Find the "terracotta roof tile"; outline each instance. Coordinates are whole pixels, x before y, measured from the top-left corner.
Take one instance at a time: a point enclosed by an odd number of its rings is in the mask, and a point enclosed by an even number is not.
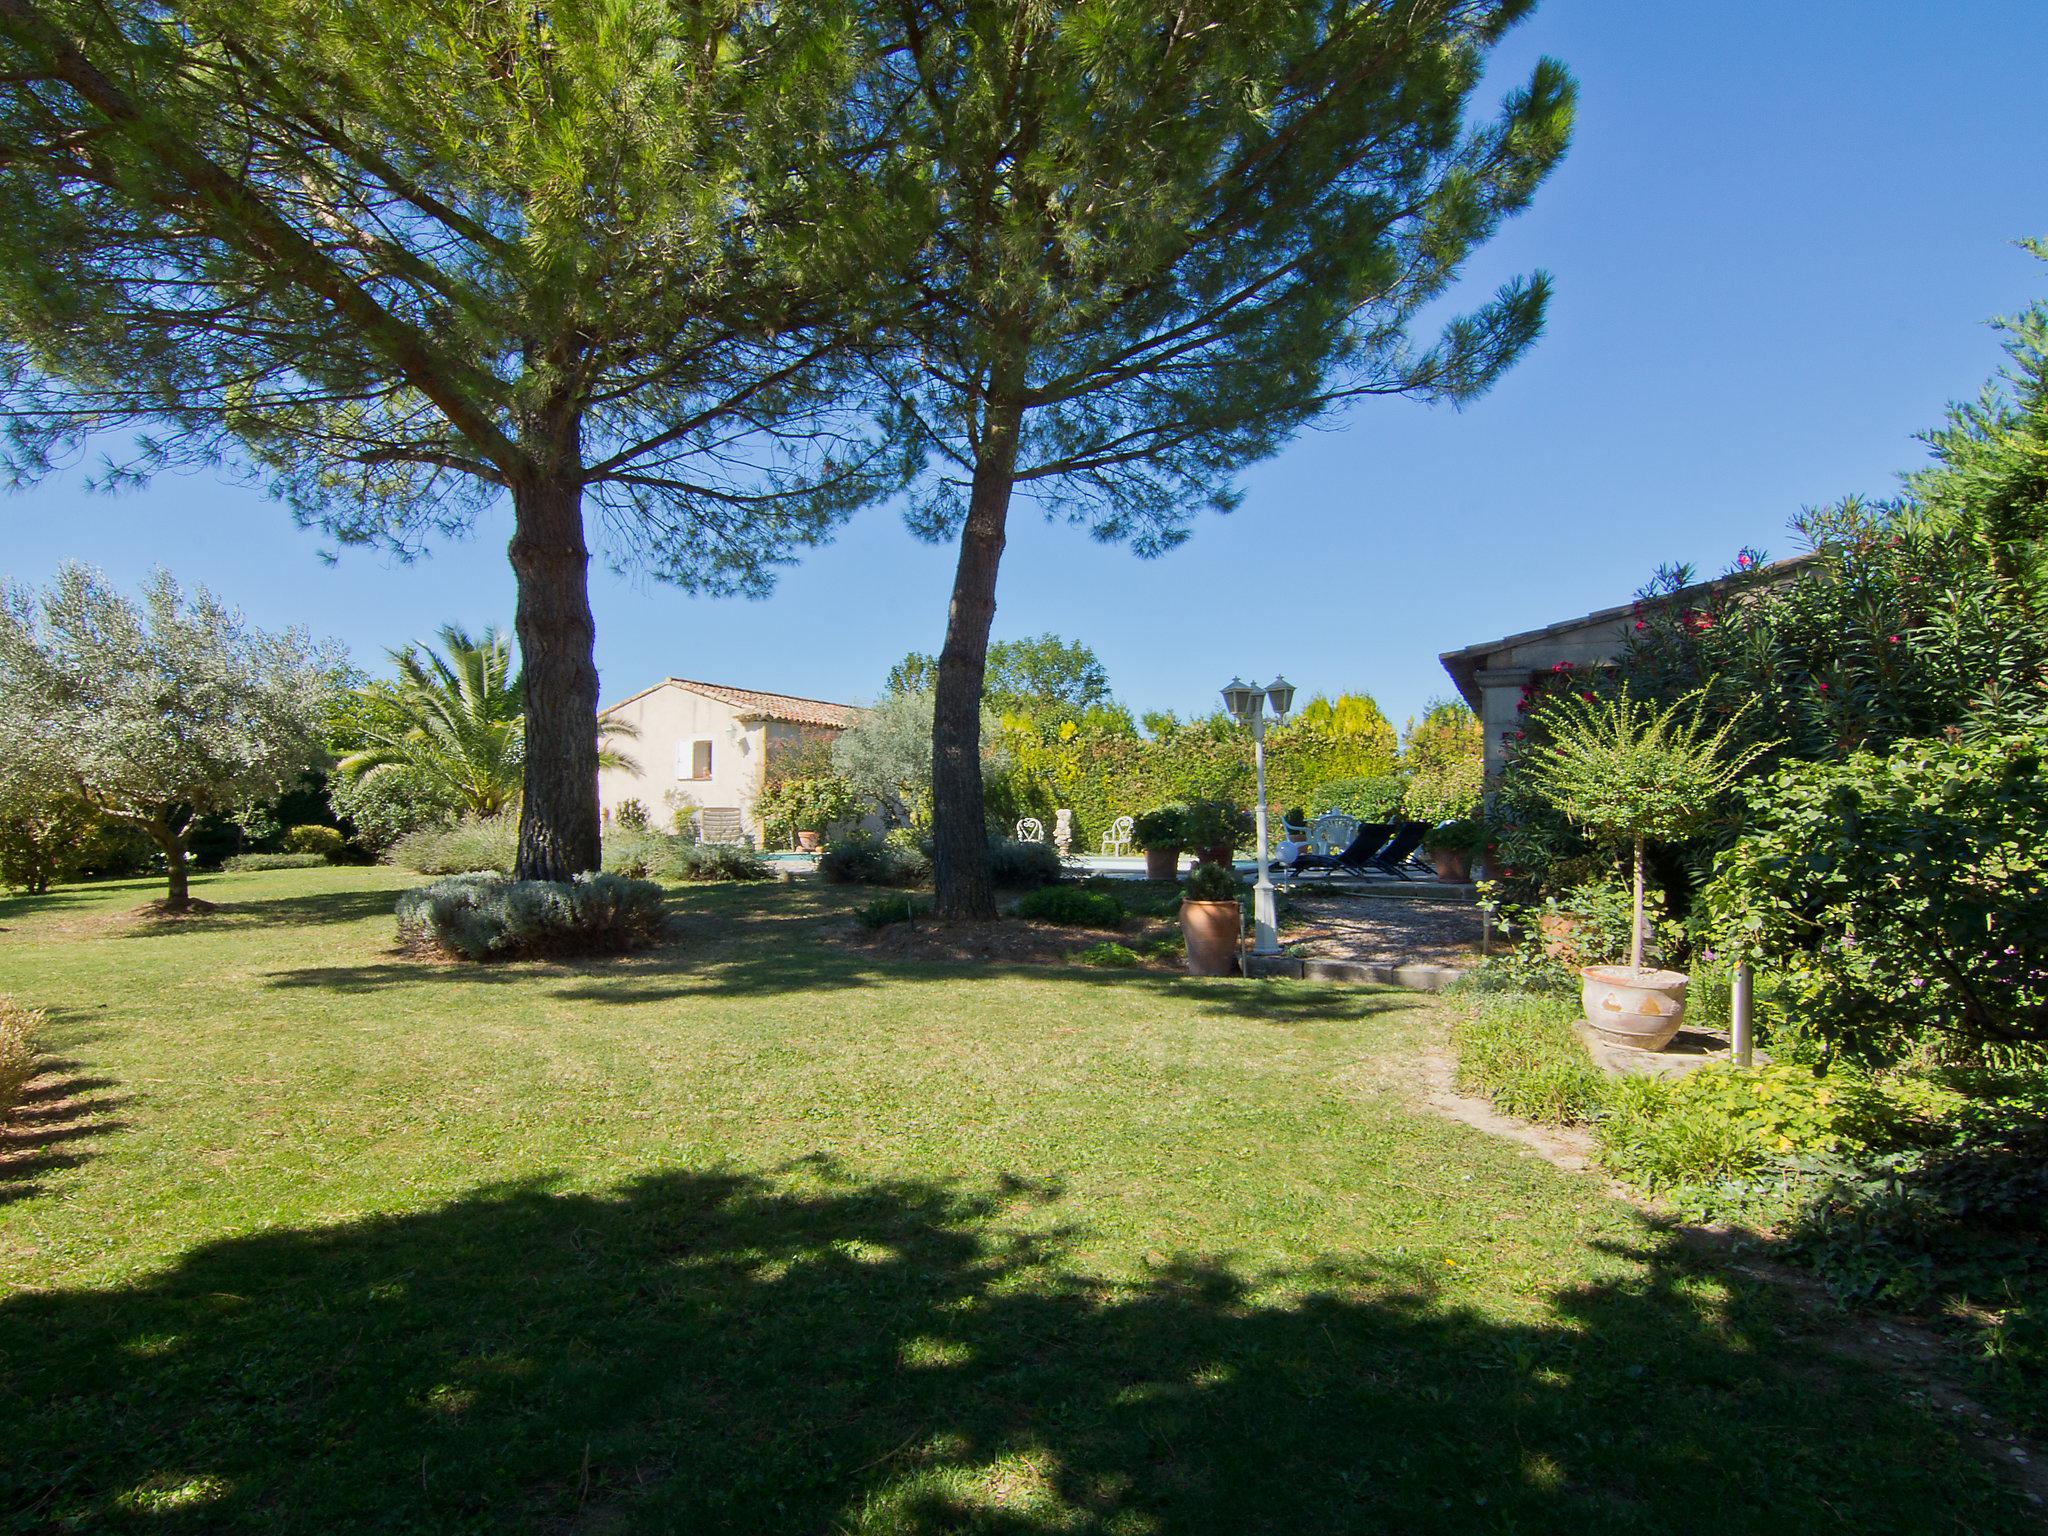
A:
[[[745,714],[778,721],[844,729],[858,720],[863,712],[856,706],[678,678],[669,678],[665,681],[735,706]]]

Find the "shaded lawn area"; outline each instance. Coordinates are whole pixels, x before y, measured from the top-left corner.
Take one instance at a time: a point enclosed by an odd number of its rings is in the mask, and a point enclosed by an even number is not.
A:
[[[0,1522],[10,1529],[826,1532],[2022,1531],[2035,1517],[1898,1381],[1826,1353],[1779,1297],[1694,1259],[1599,1187],[1414,1106],[1410,1057],[1441,1027],[1440,1003],[1411,994],[1061,971],[886,964],[819,940],[819,923],[866,896],[808,887],[679,889],[674,943],[619,963],[486,969],[418,965],[390,953],[392,871],[329,870],[215,877],[197,890],[222,910],[184,923],[113,920],[152,893],[134,885],[0,904],[0,989],[52,1010],[55,1061],[24,1116],[64,1135],[8,1169],[0,1212]]]

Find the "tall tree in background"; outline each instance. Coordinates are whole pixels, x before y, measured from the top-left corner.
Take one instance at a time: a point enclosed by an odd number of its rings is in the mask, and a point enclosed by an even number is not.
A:
[[[476,638],[453,625],[440,631],[441,648],[411,646],[389,653],[399,675],[396,683],[377,685],[369,696],[372,707],[363,711],[365,745],[339,758],[335,771],[351,778],[398,769],[429,786],[462,811],[479,816],[497,816],[519,801],[524,751],[523,688],[508,638],[492,627]]]
[[[1047,512],[1152,556],[1184,540],[1194,513],[1236,504],[1233,474],[1348,398],[1382,393],[1463,402],[1487,389],[1540,332],[1547,289],[1542,275],[1512,284],[1419,348],[1408,337],[1422,310],[1443,298],[1469,253],[1526,203],[1567,146],[1575,91],[1563,67],[1546,60],[1490,121],[1466,123],[1486,54],[1531,8],[1530,0],[1087,0],[1055,7],[1028,0],[895,0],[876,9],[885,73],[873,97],[919,179],[924,247],[913,341],[893,382],[943,469],[914,504],[913,528],[960,544],[938,672],[933,781],[939,910],[950,917],[993,913],[983,831],[978,712],[1011,501],[1020,488]]]
[[[0,375],[11,417],[6,447],[16,480],[33,478],[110,428],[142,427],[135,453],[103,477],[120,484],[173,465],[237,465],[338,541],[416,551],[433,534],[466,531],[484,507],[509,499],[526,730],[518,874],[558,880],[599,863],[596,701],[586,521],[595,513],[614,559],[695,590],[761,592],[779,565],[901,474],[841,405],[834,350],[861,329],[844,300],[877,257],[880,221],[830,150],[852,67],[851,25],[834,0],[788,0],[768,9],[725,0],[500,0],[185,0],[171,12],[150,0],[0,0]]]
[[[1107,671],[1093,649],[1082,641],[1069,641],[1049,632],[1034,637],[993,642],[987,647],[983,696],[985,704],[998,714],[1023,714],[1038,722],[1077,717],[1113,702]],[[936,684],[938,658],[913,651],[891,670],[886,688],[890,692],[929,690]]]
[[[187,840],[200,816],[244,811],[289,790],[322,757],[321,728],[344,670],[338,649],[313,644],[300,630],[274,634],[256,630],[202,589],[188,599],[168,573],[156,571],[136,604],[112,589],[99,573],[75,564],[62,568],[46,593],[13,588],[0,595],[0,738],[15,761],[40,761],[48,780],[66,782],[95,810],[142,827],[163,854],[167,876],[166,910],[189,908]]]

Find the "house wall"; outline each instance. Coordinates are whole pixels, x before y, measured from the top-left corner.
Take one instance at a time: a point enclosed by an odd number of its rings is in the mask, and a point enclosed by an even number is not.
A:
[[[1564,662],[1579,668],[1611,664],[1619,658],[1624,642],[1625,624],[1609,619],[1506,646],[1488,653],[1481,659],[1474,679],[1481,697],[1477,711],[1484,730],[1485,768],[1490,779],[1504,768],[1509,739],[1521,726],[1520,704],[1522,687]]]
[[[670,826],[669,792],[688,795],[697,808],[736,808],[752,822],[752,806],[759,793],[765,722],[743,722],[738,707],[673,685],[663,685],[608,712],[607,718],[628,721],[638,729],[639,737],[618,742],[619,748],[638,762],[638,772],[606,768],[599,773],[600,806],[607,823],[615,819],[619,805],[629,799],[640,799],[655,826]],[[691,745],[707,737],[711,744],[711,775],[707,780],[692,777]]]

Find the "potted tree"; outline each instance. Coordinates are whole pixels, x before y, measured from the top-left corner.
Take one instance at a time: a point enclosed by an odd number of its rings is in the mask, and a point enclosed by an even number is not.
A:
[[[1568,818],[1598,840],[1620,845],[1631,854],[1633,887],[1629,965],[1592,965],[1582,969],[1582,999],[1588,1024],[1605,1038],[1646,1050],[1662,1050],[1682,1026],[1687,980],[1685,973],[1644,966],[1646,844],[1679,837],[1698,826],[1737,779],[1771,744],[1741,746],[1730,741],[1750,705],[1746,704],[1714,731],[1706,730],[1702,690],[1689,694],[1662,710],[1631,698],[1625,689],[1607,701],[1573,694],[1550,703],[1540,719],[1550,738],[1531,755],[1532,777],[1543,794]]]
[[[821,848],[824,833],[834,824],[849,818],[854,799],[848,785],[835,774],[787,776],[763,790],[757,809],[765,824],[784,836],[793,835],[798,846],[807,852]]]
[[[1188,801],[1184,815],[1184,832],[1187,846],[1193,849],[1201,862],[1230,868],[1239,840],[1248,828],[1249,816],[1228,802],[1214,799]]]
[[[1190,872],[1180,910],[1189,975],[1214,976],[1234,974],[1238,967],[1238,951],[1242,933],[1242,914],[1237,877],[1227,863],[1201,862]]]
[[[1448,883],[1462,883],[1470,880],[1472,860],[1483,852],[1486,844],[1486,829],[1483,823],[1473,818],[1458,818],[1435,826],[1424,836],[1423,845],[1436,869],[1439,880]]]
[[[1156,881],[1173,880],[1177,875],[1179,856],[1186,846],[1185,807],[1177,802],[1144,811],[1133,819],[1132,842],[1145,853],[1147,879]]]

